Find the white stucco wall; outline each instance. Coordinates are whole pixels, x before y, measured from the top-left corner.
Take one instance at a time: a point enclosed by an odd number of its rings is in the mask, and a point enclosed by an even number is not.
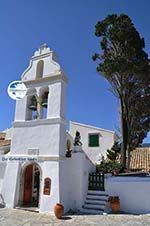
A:
[[[73,209],[81,209],[85,199],[87,193],[88,187],[88,181],[89,173],[95,171],[95,166],[87,157],[84,152],[79,152],[77,153],[72,153],[72,157],[71,158],[67,158],[60,166],[60,185],[61,189],[60,198],[61,202],[64,203],[66,210]]]
[[[61,81],[56,81],[50,84],[49,87],[48,104],[47,114],[47,118],[59,118],[59,117],[64,119],[66,114],[66,84],[65,82],[60,80]]]
[[[65,137],[61,138],[60,133],[61,133],[63,137],[65,133],[65,127],[64,123],[59,123],[59,121],[53,122],[55,121],[48,120],[44,119],[46,120],[41,120],[29,122],[22,122],[22,124],[18,123],[15,127],[13,131],[12,141],[11,146],[11,154],[16,154],[27,155],[29,149],[37,149],[39,153],[39,155],[51,155],[56,156],[60,155],[64,156],[65,154]],[[61,150],[60,148],[61,145]]]
[[[110,177],[105,180],[105,187],[106,193],[110,196],[119,196],[120,200],[121,210],[122,211],[130,213],[140,213],[138,214],[146,213],[150,213],[150,177]]]
[[[60,198],[59,177],[59,161],[55,160],[51,160],[53,161],[38,161],[37,164],[39,165],[41,174],[40,177],[40,189],[39,204],[39,208],[40,212],[46,212],[53,213],[53,209],[55,204],[60,202]],[[22,169],[26,166],[33,162],[31,162],[10,161],[6,162],[1,162],[0,167],[2,163],[6,165],[7,163],[7,166],[5,170],[5,177],[3,177],[4,172],[1,171],[0,176],[3,178],[0,178],[0,191],[3,197],[6,204],[6,207],[11,208],[22,205],[21,203],[23,193],[23,188],[21,184],[22,176]],[[51,188],[50,195],[47,195],[43,194],[44,186],[44,179],[48,177],[51,179]]]
[[[55,204],[60,202],[60,190],[59,185],[60,187],[59,180],[59,161],[47,161],[38,164],[41,166],[42,172],[41,190],[40,195],[40,204],[39,206],[40,212],[46,212],[53,213],[53,209],[55,205]],[[51,188],[50,195],[47,195],[43,194],[44,186],[44,179],[47,178],[48,176],[51,180]]]
[[[84,152],[79,152],[77,153],[73,153],[71,158],[58,159],[49,161],[45,156],[43,160],[34,161],[39,165],[40,169],[40,189],[39,208],[40,212],[44,212],[53,213],[53,209],[56,203],[62,203],[65,208],[65,213],[70,209],[81,209],[85,199],[87,193],[88,187],[88,179],[89,173],[95,171],[95,166],[87,157]],[[1,162],[0,166],[3,166],[4,169],[0,172],[0,191],[3,197],[6,204],[6,207],[11,208],[22,205],[23,193],[23,177],[23,169],[29,164],[33,161],[22,162],[13,160],[11,161]],[[51,188],[50,195],[43,194],[44,186],[44,179],[48,177],[51,179]],[[22,156],[22,158],[27,156]]]
[[[21,99],[16,101],[15,116],[15,121],[24,121],[26,120],[27,106],[27,96],[25,96],[25,97]]]
[[[4,199],[5,204],[6,202],[6,207],[13,208],[15,206],[16,192],[18,181],[19,164],[19,162],[10,162],[7,165],[5,172],[5,176],[3,180],[1,191],[1,193]]]
[[[114,143],[114,142],[116,138],[115,133],[112,131],[102,129],[86,125],[77,123],[75,122],[70,122],[70,134],[73,136],[71,137],[75,137],[76,130],[77,131],[79,131],[81,136],[81,141],[83,145],[83,148],[86,153],[93,162],[97,162],[101,156],[102,155],[104,155],[105,158],[107,149],[110,149]],[[88,135],[90,134],[99,133],[99,147],[89,147],[88,144]]]
[[[5,139],[8,140],[6,139],[11,139],[12,137],[13,127],[6,129],[6,135]]]
[[[70,131],[66,131],[66,143],[67,145],[67,140],[69,140],[71,145],[71,150],[73,150],[73,138],[69,132]]]
[[[0,162],[0,194],[1,192],[4,178],[7,165],[7,163],[5,162]]]

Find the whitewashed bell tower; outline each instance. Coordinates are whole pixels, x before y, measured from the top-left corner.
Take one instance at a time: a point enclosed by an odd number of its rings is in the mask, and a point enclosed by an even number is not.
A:
[[[31,58],[29,67],[26,69],[22,75],[22,80],[25,84],[27,86],[28,90],[26,97],[21,100],[17,101],[16,106],[15,118],[14,125],[14,134],[11,149],[11,153],[16,154],[28,154],[28,150],[32,149],[37,151],[39,155],[64,156],[66,151],[64,150],[65,144],[65,126],[66,104],[66,86],[67,80],[62,70],[56,60],[56,57],[53,51],[50,50],[46,44],[44,44],[35,52],[33,57]],[[16,145],[18,139],[22,140],[19,145]]]
[[[21,78],[27,88],[27,95],[22,99],[16,101],[15,119],[13,125],[13,132],[9,157],[12,157],[13,161],[9,161],[7,165],[6,172],[7,177],[4,180],[2,191],[5,200],[8,207],[20,206],[26,204],[32,205],[33,203],[38,207],[40,211],[52,211],[55,203],[60,202],[64,199],[65,185],[62,175],[64,171],[65,165],[66,137],[66,91],[67,79],[58,63],[54,52],[45,44],[36,51],[30,61],[29,67],[22,74]],[[30,157],[36,160],[30,160]],[[23,157],[25,160],[21,160]]]

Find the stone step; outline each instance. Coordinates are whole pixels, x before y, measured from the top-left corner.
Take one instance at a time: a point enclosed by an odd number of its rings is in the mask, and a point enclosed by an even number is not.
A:
[[[88,204],[84,204],[83,208],[88,209],[93,209],[97,210],[104,211],[105,207],[105,205],[100,205]]]
[[[98,196],[103,196],[108,197],[108,194],[104,192],[98,191],[93,192],[95,191],[89,191],[88,190],[87,195],[91,195],[95,196],[93,195]]]
[[[89,204],[100,205],[106,205],[107,200],[103,201],[104,200],[96,200],[90,199],[86,199],[85,202],[85,204]]]
[[[90,209],[84,208],[82,208],[81,212],[86,213],[84,214],[89,214],[102,215],[103,213],[103,211],[99,210]]]
[[[104,191],[90,190],[88,190],[87,194],[99,195],[103,195],[108,196],[108,194]]]
[[[27,211],[34,212],[39,212],[39,208],[35,207],[21,207],[17,206],[16,208],[15,206],[15,209]]]
[[[108,196],[101,195],[103,196],[97,195],[87,195],[86,199],[89,200],[96,200],[107,201],[108,200]]]

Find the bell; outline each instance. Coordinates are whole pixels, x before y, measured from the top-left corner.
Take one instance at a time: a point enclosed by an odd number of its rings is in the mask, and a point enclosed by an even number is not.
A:
[[[33,117],[34,120],[38,118],[37,114],[36,116],[35,114]]]
[[[37,106],[35,104],[31,104],[31,106],[30,104],[28,108],[31,110],[36,111],[37,110]]]
[[[34,96],[32,96],[31,101],[31,103],[28,107],[30,110],[35,111],[37,110],[37,104],[36,97]]]
[[[47,108],[47,99],[45,99],[44,101],[43,99],[42,106],[42,107]]]
[[[47,108],[47,102],[43,102],[42,104],[42,108],[43,107]]]

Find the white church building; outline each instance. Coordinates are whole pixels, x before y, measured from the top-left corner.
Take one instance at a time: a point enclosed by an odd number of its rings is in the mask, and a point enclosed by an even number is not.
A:
[[[66,98],[67,78],[57,61],[55,54],[45,43],[34,54],[30,61],[29,67],[22,74],[21,79],[27,87],[27,95],[22,99],[16,101],[15,117],[12,128],[4,132],[0,133],[0,155],[1,159],[0,164],[0,190],[5,206],[9,208],[34,208],[41,212],[53,212],[53,208],[56,203],[63,203],[66,212],[70,209],[77,209],[82,210],[86,206],[85,202],[88,191],[89,173],[95,172],[95,165],[101,158],[106,156],[106,150],[109,149],[117,138],[115,132],[87,125],[74,122],[70,122],[69,131],[66,131]],[[76,131],[80,131],[82,145],[76,146],[73,141],[75,136]],[[72,150],[71,157],[66,157],[66,144],[69,139],[70,145],[70,149]]]

